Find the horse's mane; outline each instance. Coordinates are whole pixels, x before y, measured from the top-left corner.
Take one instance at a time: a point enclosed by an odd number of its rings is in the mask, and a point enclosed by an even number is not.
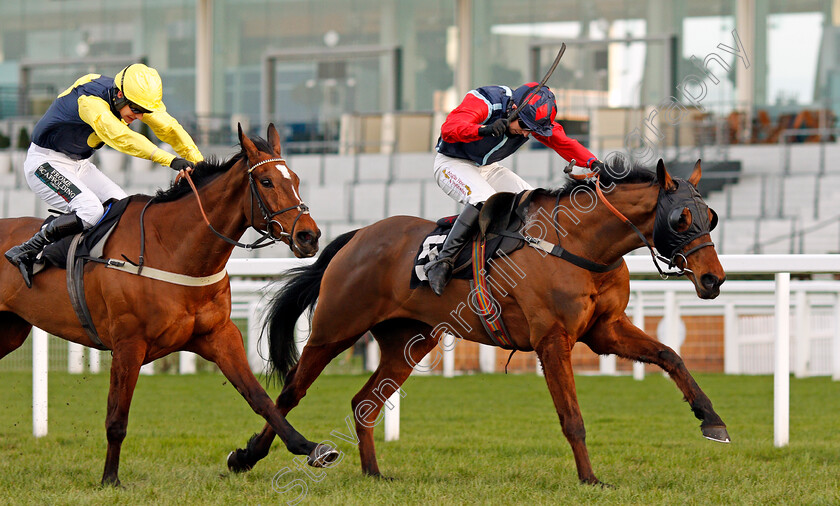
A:
[[[657,183],[656,173],[648,168],[640,165],[633,164],[628,167],[625,162],[621,157],[616,157],[615,160],[609,162],[610,170],[605,170],[600,172],[600,179],[602,186],[606,186],[636,183],[647,183],[651,185]],[[566,184],[561,187],[553,189],[541,189],[540,192],[546,195],[557,198],[562,198],[570,195],[577,187],[593,185],[593,181],[571,179]]]
[[[226,161],[220,161],[214,156],[196,164],[195,168],[191,174],[191,178],[198,189],[227,171],[247,156],[243,148],[239,153],[236,154]],[[168,202],[177,200],[184,196],[192,193],[192,189],[186,180],[181,179],[173,183],[168,189],[159,189],[153,199],[157,202]],[[267,141],[259,137],[256,137],[251,139],[259,150],[266,153],[274,153]]]

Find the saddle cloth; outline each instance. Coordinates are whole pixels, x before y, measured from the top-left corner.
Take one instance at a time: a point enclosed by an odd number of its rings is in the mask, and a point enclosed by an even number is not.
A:
[[[530,203],[531,192],[523,192],[517,195],[510,193],[496,193],[482,206],[479,222],[482,226],[476,226],[476,233],[480,233],[487,222],[491,225],[486,229],[485,262],[501,252],[508,254],[524,246],[524,241],[496,234],[501,230],[514,232],[520,230],[526,221],[525,214]],[[422,242],[415,257],[410,284],[411,290],[428,283],[424,270],[426,264],[437,258],[443,244],[457,217],[451,216],[437,220],[435,228]],[[464,247],[457,257],[453,272],[453,278],[464,279],[473,279],[471,247]]]
[[[117,201],[109,202],[106,206],[105,214],[95,226],[82,232],[83,237],[76,250],[76,257],[91,257],[98,258],[102,256],[105,242],[119,221],[129,202],[130,197]],[[47,245],[36,260],[34,272],[36,273],[50,265],[65,269],[67,264],[67,254],[74,236],[68,236],[52,244]],[[51,216],[45,220],[44,224],[48,223],[57,217]]]

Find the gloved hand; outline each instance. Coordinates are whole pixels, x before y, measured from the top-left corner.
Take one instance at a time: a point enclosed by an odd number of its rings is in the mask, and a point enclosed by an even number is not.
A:
[[[174,158],[170,164],[170,168],[174,170],[179,172],[183,170],[192,169],[194,168],[194,164],[186,159],[179,157]]]
[[[608,166],[603,162],[599,160],[596,160],[591,163],[590,168],[591,168],[593,172],[600,172],[604,171],[608,169]]]
[[[478,130],[478,134],[483,137],[486,136],[491,136],[498,137],[504,135],[507,130],[509,125],[509,121],[505,118],[499,118],[489,125],[485,125],[481,126]]]

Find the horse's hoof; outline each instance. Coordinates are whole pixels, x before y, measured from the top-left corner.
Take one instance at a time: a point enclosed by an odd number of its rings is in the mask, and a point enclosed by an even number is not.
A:
[[[731,440],[725,426],[715,426],[703,427],[701,426],[702,435],[706,438],[713,441],[725,443],[730,443]]]
[[[251,470],[253,466],[244,462],[244,458],[246,451],[242,449],[238,449],[230,452],[227,458],[227,465],[229,470],[235,473],[242,473]]]
[[[101,487],[106,487],[121,488],[121,483],[118,477],[115,476],[111,477],[103,477],[101,483]]]
[[[581,484],[587,485],[598,486],[602,488],[615,489],[616,487],[610,484],[601,481],[594,477],[590,479],[582,479]]]
[[[340,456],[339,452],[328,445],[318,444],[308,456],[308,465],[319,468],[328,467]]]

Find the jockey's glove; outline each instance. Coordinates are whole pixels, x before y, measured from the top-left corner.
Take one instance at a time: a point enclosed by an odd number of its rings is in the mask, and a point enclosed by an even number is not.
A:
[[[491,136],[498,137],[504,135],[508,128],[509,124],[509,120],[505,118],[500,118],[488,125],[484,125],[478,128],[478,134],[483,137],[487,136]]]
[[[194,164],[186,159],[179,157],[175,157],[170,164],[170,168],[174,170],[179,172],[186,169],[190,169],[194,168]]]
[[[591,168],[593,172],[600,172],[604,171],[608,169],[608,166],[603,162],[599,160],[596,160],[591,163],[590,168]]]

